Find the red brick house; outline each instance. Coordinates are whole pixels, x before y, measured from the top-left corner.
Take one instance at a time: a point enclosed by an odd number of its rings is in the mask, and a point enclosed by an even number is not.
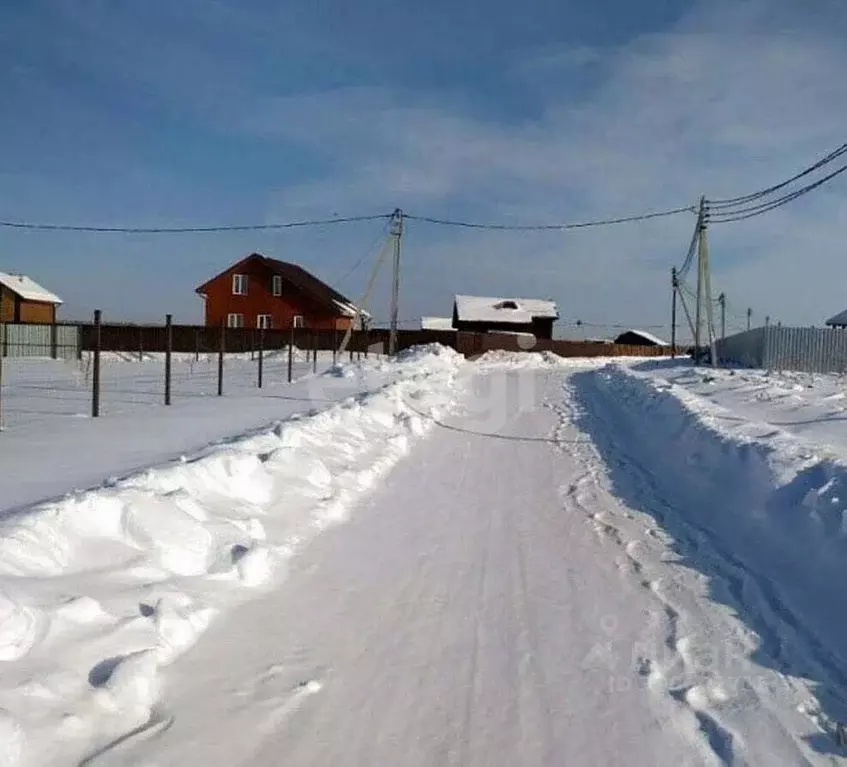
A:
[[[266,257],[258,253],[253,253],[198,287],[195,291],[205,299],[205,325],[218,326],[223,322],[229,327],[260,328],[280,328],[301,327],[322,330],[347,330],[355,317],[355,306],[352,301],[298,265]],[[362,313],[366,322],[369,315]]]

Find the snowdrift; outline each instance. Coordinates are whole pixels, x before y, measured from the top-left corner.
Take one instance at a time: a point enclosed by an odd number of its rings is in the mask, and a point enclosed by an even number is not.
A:
[[[616,364],[598,370],[575,374],[570,380],[579,409],[576,422],[590,435],[605,464],[611,488],[631,508],[652,516],[673,539],[673,549],[680,563],[704,575],[712,600],[728,605],[758,638],[754,661],[806,682],[814,695],[811,713],[828,732],[847,719],[847,618],[839,608],[847,572],[847,467],[834,449],[806,442],[771,425],[753,423],[698,397],[682,387]]]
[[[0,661],[6,662],[0,694],[0,766],[82,762],[139,729],[167,725],[167,714],[159,708],[159,669],[189,649],[219,612],[258,589],[270,587],[284,575],[286,560],[319,532],[346,519],[355,503],[408,449],[453,403],[455,378],[464,360],[450,349],[434,346],[410,351],[397,360],[378,363],[396,369],[396,382],[320,411],[299,416],[205,452],[200,457],[138,474],[108,487],[33,507],[0,523]],[[345,375],[343,366],[329,375]]]

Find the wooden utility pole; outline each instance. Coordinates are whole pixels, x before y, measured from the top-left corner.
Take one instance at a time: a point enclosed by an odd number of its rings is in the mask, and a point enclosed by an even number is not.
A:
[[[399,208],[394,211],[391,223],[390,233],[393,239],[393,255],[392,288],[390,318],[389,356],[394,356],[397,350],[397,338],[399,303],[400,262],[401,248],[401,242],[403,231],[403,217],[402,212]]]
[[[672,285],[672,301],[671,324],[671,357],[675,359],[676,353],[676,322],[677,300],[678,280],[676,267],[673,267],[671,271]]]

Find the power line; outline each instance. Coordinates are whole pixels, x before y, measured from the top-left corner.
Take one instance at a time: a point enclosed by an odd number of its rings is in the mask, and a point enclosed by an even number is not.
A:
[[[710,218],[713,223],[729,223],[744,220],[767,213],[799,198],[828,182],[847,170],[847,163],[836,170],[820,179],[797,190],[769,202],[716,214]]]
[[[483,223],[404,214],[404,219],[437,225],[474,229],[505,231],[556,231],[603,226],[634,222],[663,217],[671,216],[686,212],[695,212],[696,208],[692,206],[686,206],[673,209],[619,217],[568,223],[531,225]]]
[[[129,227],[83,226],[7,221],[0,221],[0,227],[28,230],[107,233],[154,234],[205,233],[237,231],[277,230],[293,228],[324,226],[337,224],[389,219],[392,214],[377,214],[362,216],[339,217],[328,219],[318,219],[266,224],[172,227]]]
[[[788,179],[770,187],[745,195],[733,198],[709,200],[710,206],[716,208],[731,207],[740,204],[744,204],[769,195],[812,173],[836,159],[847,152],[847,142],[840,146],[810,166]]]
[[[380,241],[387,233],[388,224],[386,223],[382,228],[372,243],[367,250],[337,281],[339,285],[341,284],[353,273],[372,255]]]

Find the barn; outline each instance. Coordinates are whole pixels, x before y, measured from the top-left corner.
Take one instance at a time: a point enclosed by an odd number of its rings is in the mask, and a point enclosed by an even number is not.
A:
[[[551,339],[553,326],[559,315],[556,303],[548,299],[536,299],[455,295],[452,327],[459,331],[483,333],[497,332],[516,333],[529,333],[540,339]]]
[[[26,275],[0,272],[0,322],[23,323],[54,324],[57,318],[57,309],[63,301],[56,295],[44,288]]]
[[[666,347],[671,345],[669,343],[654,335],[645,331],[634,329],[629,329],[617,336],[614,341],[615,344],[637,346],[655,346]]]

